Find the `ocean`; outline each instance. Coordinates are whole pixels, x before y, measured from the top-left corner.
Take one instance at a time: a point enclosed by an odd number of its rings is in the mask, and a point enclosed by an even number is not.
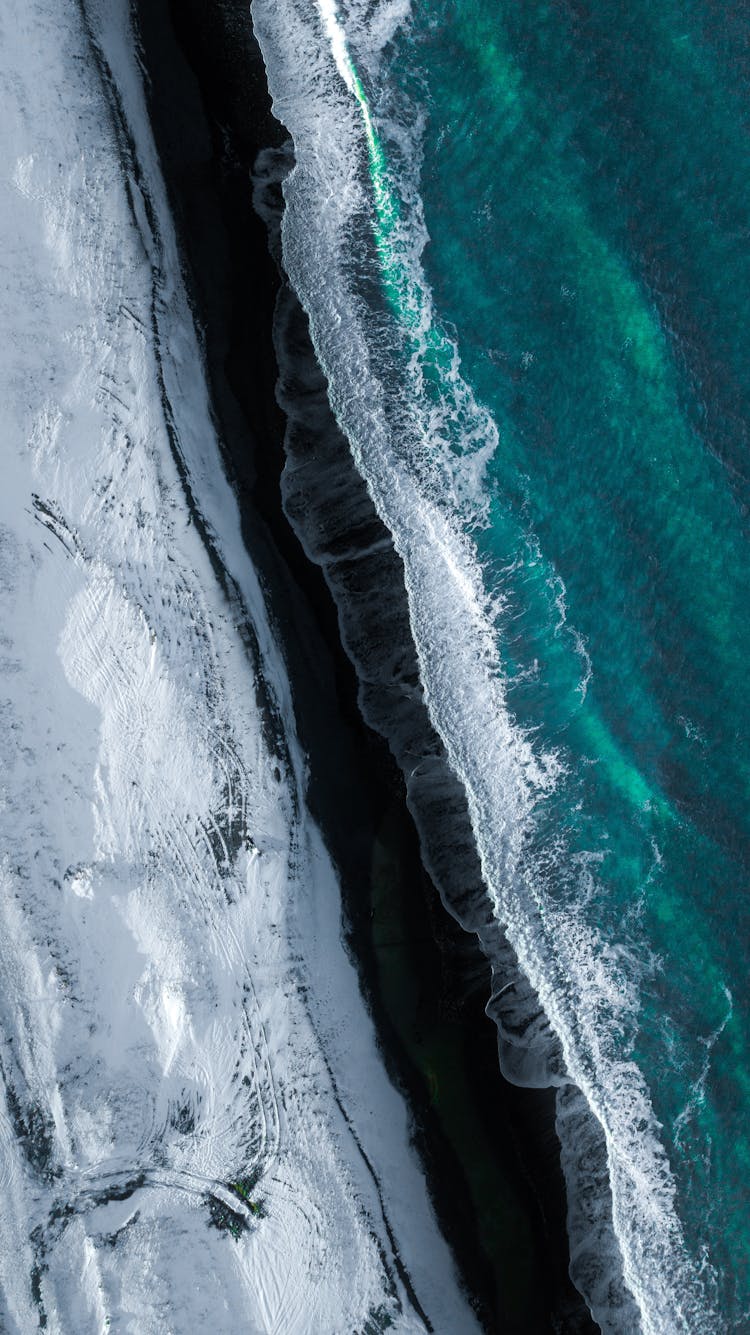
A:
[[[750,649],[747,546],[750,377],[741,337],[749,302],[750,16],[740,4],[546,3],[254,0],[253,22],[266,64],[275,115],[294,139],[295,166],[284,181],[283,262],[307,315],[335,414],[403,564],[411,628],[428,715],[465,790],[489,905],[527,978],[537,1010],[504,1031],[502,997],[495,1002],[505,1071],[519,1083],[556,1085],[574,1276],[603,1330],[660,1334],[750,1330],[747,1001],[748,724],[744,682]]]

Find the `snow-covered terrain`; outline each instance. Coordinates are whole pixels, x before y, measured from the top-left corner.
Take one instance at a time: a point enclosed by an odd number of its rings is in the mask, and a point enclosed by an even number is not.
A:
[[[173,1332],[341,1332],[378,1330],[468,1332],[477,1329],[430,1208],[403,1102],[387,1081],[340,933],[338,885],[322,840],[305,811],[305,762],[295,741],[291,694],[256,578],[241,543],[237,504],[224,476],[128,21],[128,0],[105,0],[84,10],[73,0],[5,0],[0,17],[0,241],[2,485],[0,489],[0,857],[0,1277],[2,1330]]]

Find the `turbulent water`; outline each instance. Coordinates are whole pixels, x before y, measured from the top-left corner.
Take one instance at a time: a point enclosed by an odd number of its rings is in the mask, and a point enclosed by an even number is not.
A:
[[[412,631],[429,715],[465,788],[490,904],[549,1022],[507,1061],[515,1080],[559,1085],[558,1121],[569,1188],[573,1271],[602,1329],[667,1334],[749,1329],[747,1009],[748,730],[744,680],[750,644],[747,608],[747,429],[750,383],[741,340],[750,298],[748,239],[748,15],[740,6],[703,4],[466,3],[255,0],[253,16],[277,116],[293,137],[296,164],[284,183],[283,261],[306,310],[336,416],[404,565]]]

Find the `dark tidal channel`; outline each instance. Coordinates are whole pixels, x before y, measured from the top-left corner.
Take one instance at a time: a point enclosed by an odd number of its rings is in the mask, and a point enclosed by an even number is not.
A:
[[[569,1279],[565,1192],[554,1125],[553,1093],[513,1088],[499,1073],[495,1024],[484,1013],[490,990],[489,966],[476,944],[444,908],[421,860],[418,837],[406,805],[403,779],[385,742],[365,724],[358,708],[356,673],[341,644],[336,607],[319,569],[307,558],[282,508],[280,485],[286,423],[275,393],[279,373],[272,335],[275,309],[286,284],[269,249],[266,224],[253,210],[251,177],[260,150],[283,146],[286,136],[271,114],[262,61],[251,30],[247,4],[229,0],[138,0],[138,13],[153,128],[174,211],[194,313],[203,338],[215,414],[231,478],[240,499],[245,543],[261,577],[290,674],[301,741],[310,759],[310,806],[339,868],[344,898],[344,930],[376,1025],[386,1068],[410,1101],[416,1144],[442,1226],[477,1314],[489,1333],[586,1332],[597,1330]],[[305,341],[306,322],[299,311],[295,335]],[[300,365],[311,357],[309,338],[300,351]],[[296,412],[304,427],[304,403]]]

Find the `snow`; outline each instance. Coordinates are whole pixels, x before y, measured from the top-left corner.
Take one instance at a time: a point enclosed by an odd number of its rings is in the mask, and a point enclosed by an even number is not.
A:
[[[418,1304],[438,1331],[476,1331],[410,1144],[407,1108],[387,1080],[341,934],[336,872],[305,806],[305,760],[296,741],[290,688],[256,575],[242,547],[237,506],[222,470],[200,355],[150,131],[125,0],[103,0],[83,11],[71,0],[6,0],[0,20],[0,268],[0,404],[3,462],[0,496],[0,1265],[0,1326],[12,1333],[46,1327],[53,1332],[311,1332],[316,1335],[362,1330],[378,1311],[398,1332],[425,1330]],[[266,1213],[256,1214],[230,1184],[257,1177],[247,1196]]]

